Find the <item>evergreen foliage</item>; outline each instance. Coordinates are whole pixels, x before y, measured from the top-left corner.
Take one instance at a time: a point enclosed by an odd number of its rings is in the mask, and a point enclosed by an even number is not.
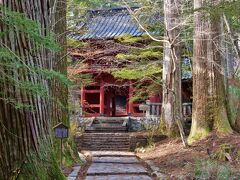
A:
[[[4,31],[0,33],[2,38],[9,33],[21,32],[25,35],[32,41],[36,44],[36,49],[26,49],[26,56],[31,56],[36,62],[38,59],[38,51],[43,47],[49,49],[49,51],[58,51],[62,48],[56,43],[55,38],[53,32],[50,36],[46,36],[41,33],[41,28],[38,23],[27,18],[25,14],[9,10],[6,7],[0,6],[0,10],[3,14],[0,19],[0,22],[5,25],[8,26],[11,32]],[[39,65],[33,65],[29,63],[24,61],[24,57],[20,57],[17,51],[13,51],[5,44],[1,44],[0,53],[0,66],[6,71],[19,71],[24,72],[28,74],[33,77],[36,76],[41,76],[45,79],[49,81],[55,79],[68,86],[72,83],[66,76],[58,72],[51,69],[44,69]],[[0,82],[8,81],[10,83],[15,86],[16,89],[20,89],[24,91],[28,94],[32,96],[39,96],[51,99],[49,95],[49,91],[43,84],[39,82],[35,82],[27,80],[23,80],[7,73],[1,72]],[[32,106],[20,102],[16,99],[11,98],[1,92],[1,99],[13,105],[17,108],[29,108]],[[33,107],[30,109],[34,109]]]
[[[160,92],[159,90],[161,86],[161,78],[162,66],[161,62],[162,56],[162,49],[159,43],[153,43],[151,39],[147,36],[138,37],[134,37],[126,35],[116,39],[119,43],[125,44],[131,47],[128,53],[115,55],[118,60],[126,60],[130,62],[126,67],[114,69],[110,71],[115,78],[131,80],[135,81],[135,88],[137,90],[131,100],[132,101],[139,101],[147,99],[150,94],[159,94]]]
[[[160,68],[159,64],[152,64],[148,66],[139,66],[136,68],[123,68],[119,70],[115,69],[112,73],[116,78],[132,80],[140,80],[154,78],[161,73],[161,66]]]
[[[206,5],[201,8],[195,9],[195,11],[202,12],[207,16],[211,16],[210,17],[213,21],[220,16],[225,15],[231,28],[234,32],[239,34],[240,33],[239,28],[240,28],[239,17],[240,5],[240,1],[236,0],[224,0],[215,5],[213,2],[210,2],[206,3]],[[224,32],[225,33],[226,33],[225,29]],[[237,36],[234,38],[238,38]]]
[[[44,46],[44,47],[55,51],[60,50],[60,49],[59,45],[55,42],[55,39],[53,34],[49,36],[45,36],[40,33],[41,32],[41,28],[39,24],[38,23],[33,21],[28,18],[27,18],[25,14],[9,10],[9,9],[0,5],[0,11],[4,13],[3,14],[0,19],[0,22],[10,27],[12,30],[13,31],[21,32],[29,36],[30,39],[34,40],[35,44],[39,46]],[[3,35],[7,33],[6,32],[2,32],[2,36],[5,36]]]

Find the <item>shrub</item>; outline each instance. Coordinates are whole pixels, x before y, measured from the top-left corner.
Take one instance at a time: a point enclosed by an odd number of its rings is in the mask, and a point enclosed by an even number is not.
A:
[[[208,159],[206,160],[196,160],[194,166],[194,175],[196,179],[203,180],[211,180],[215,179],[220,180],[228,180],[236,178],[233,173],[233,172],[230,167],[226,165],[222,165],[215,161]]]
[[[40,147],[38,153],[34,152],[30,152],[26,160],[21,166],[19,170],[19,174],[17,175],[16,179],[22,180],[29,179],[34,179],[45,180],[52,179],[63,180],[66,178],[65,177],[62,173],[57,163],[56,156],[50,144],[48,143],[43,143]]]

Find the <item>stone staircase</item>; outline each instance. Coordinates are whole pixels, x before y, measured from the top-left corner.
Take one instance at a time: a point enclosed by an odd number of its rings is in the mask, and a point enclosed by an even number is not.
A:
[[[106,118],[99,118],[95,119],[90,127],[86,128],[84,135],[83,133],[82,141],[81,150],[98,151],[130,151],[130,138],[128,133],[127,132],[127,126],[126,119],[120,118],[116,119]]]
[[[115,119],[111,118],[96,118],[91,125],[91,126],[86,128],[85,131],[86,133],[105,132],[114,132],[112,133],[121,132],[125,132],[127,131],[127,127],[126,120],[122,118]]]
[[[84,133],[83,138],[81,150],[97,151],[130,151],[130,138],[128,134],[129,133]]]

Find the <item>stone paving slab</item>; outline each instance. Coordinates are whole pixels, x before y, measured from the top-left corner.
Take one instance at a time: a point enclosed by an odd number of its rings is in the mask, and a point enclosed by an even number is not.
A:
[[[91,151],[92,156],[96,157],[99,156],[131,156],[135,157],[135,154],[133,152],[119,151]]]
[[[70,180],[76,180],[76,179],[81,168],[81,166],[76,166],[74,167],[73,168],[73,172],[72,170],[71,175],[70,173],[67,179]]]
[[[93,157],[92,160],[93,163],[116,163],[129,164],[133,163],[131,164],[137,163],[139,162],[137,158],[135,157]]]
[[[87,175],[97,175],[102,174],[100,175],[109,174],[113,175],[116,174],[147,174],[147,170],[140,164],[124,164],[106,163],[93,163],[90,167],[87,172]]]
[[[78,178],[76,177],[67,177],[67,180],[76,180]]]
[[[106,176],[88,176],[87,175],[86,180],[151,180],[153,179],[148,176],[144,175],[108,175]]]

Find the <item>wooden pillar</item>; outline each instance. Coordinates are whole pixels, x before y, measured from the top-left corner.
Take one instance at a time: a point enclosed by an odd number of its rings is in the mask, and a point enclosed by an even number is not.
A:
[[[110,110],[111,97],[110,92],[109,94],[106,98],[106,107],[107,105],[106,110],[106,115],[109,116],[110,116],[110,114],[111,108]]]
[[[83,85],[81,88],[81,102],[82,112],[81,112],[83,116],[85,109],[85,99],[86,101],[85,96],[85,88]]]
[[[104,84],[105,83],[101,82],[100,87],[100,115],[104,115]]]
[[[130,102],[133,96],[133,87],[131,83],[129,86],[129,95],[128,108],[128,112],[129,114],[133,114],[133,104],[134,103]]]

